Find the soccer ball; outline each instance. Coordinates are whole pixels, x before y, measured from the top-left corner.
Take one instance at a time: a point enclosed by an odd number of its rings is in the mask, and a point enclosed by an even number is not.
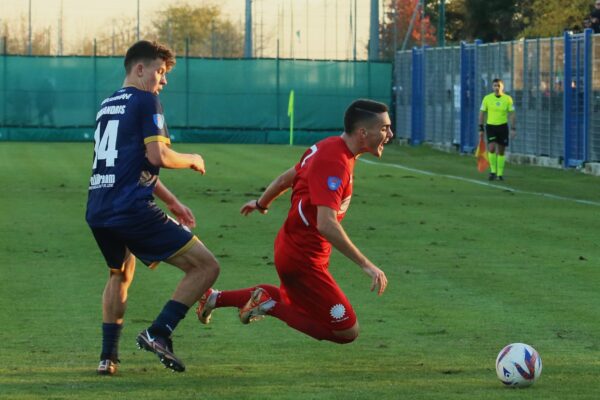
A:
[[[526,387],[532,385],[540,376],[542,369],[542,361],[537,351],[532,347],[526,344],[520,343],[514,343],[508,345],[501,350],[496,359],[496,372],[499,379],[506,385],[512,387]]]

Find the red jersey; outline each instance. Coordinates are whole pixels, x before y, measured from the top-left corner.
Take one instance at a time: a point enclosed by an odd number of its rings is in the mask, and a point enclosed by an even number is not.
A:
[[[302,262],[308,262],[314,265],[328,265],[331,249],[331,245],[320,233],[317,229],[317,206],[325,206],[337,211],[337,218],[340,222],[345,215],[350,203],[352,192],[353,169],[355,164],[355,157],[340,136],[327,138],[310,147],[304,154],[299,163],[295,166],[296,174],[292,187],[291,207],[287,218],[279,232],[274,251],[283,251],[289,257]]]

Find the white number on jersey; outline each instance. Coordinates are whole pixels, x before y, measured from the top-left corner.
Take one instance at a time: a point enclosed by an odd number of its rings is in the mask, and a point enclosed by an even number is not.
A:
[[[305,165],[306,161],[316,153],[318,149],[316,145],[313,145],[310,147],[311,153],[306,156],[302,161],[301,166],[302,167]]]
[[[98,160],[105,160],[107,167],[114,167],[115,161],[118,156],[118,151],[116,148],[119,120],[109,120],[103,134],[100,133],[100,125],[99,123],[94,135],[95,143],[95,156],[93,164],[93,169],[96,168]]]

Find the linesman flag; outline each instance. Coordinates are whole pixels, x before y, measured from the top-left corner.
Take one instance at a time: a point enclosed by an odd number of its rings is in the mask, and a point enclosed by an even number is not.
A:
[[[479,172],[485,172],[489,167],[488,155],[485,141],[482,135],[480,137],[479,143],[475,153],[475,156],[477,160],[477,167]]]
[[[288,117],[292,117],[294,113],[294,92],[293,88],[290,92],[289,96],[288,109]]]

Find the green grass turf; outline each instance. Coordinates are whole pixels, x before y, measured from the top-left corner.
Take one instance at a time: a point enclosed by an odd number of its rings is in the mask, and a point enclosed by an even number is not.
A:
[[[100,344],[101,296],[108,270],[83,219],[93,146],[88,143],[0,143],[0,288],[0,398],[7,399],[539,399],[596,399],[600,390],[600,281],[598,235],[600,205],[543,197],[536,192],[600,203],[599,178],[569,171],[507,165],[507,182],[488,187],[454,177],[486,183],[486,176],[476,171],[474,158],[419,148],[388,146],[381,163],[399,164],[433,174],[359,162],[355,170],[355,192],[344,226],[355,243],[388,274],[389,288],[381,298],[369,291],[370,280],[356,266],[336,253],[332,256],[331,270],[355,308],[363,331],[357,341],[345,346],[315,341],[270,318],[249,326],[241,326],[233,309],[216,310],[211,326],[201,326],[191,312],[175,332],[175,348],[189,368],[182,375],[165,371],[152,354],[136,350],[133,339],[155,317],[182,275],[166,264],[151,272],[138,263],[121,343],[121,366],[117,377],[95,376]],[[278,281],[272,265],[272,241],[287,211],[288,195],[276,202],[267,216],[239,216],[240,205],[252,198],[281,171],[297,162],[304,147],[176,144],[176,150],[202,153],[207,163],[206,177],[190,171],[162,171],[161,178],[195,213],[199,225],[195,231],[223,264],[216,288],[231,289]],[[528,342],[540,352],[544,365],[541,380],[528,390],[505,389],[495,376],[494,362],[499,349],[511,342]]]

